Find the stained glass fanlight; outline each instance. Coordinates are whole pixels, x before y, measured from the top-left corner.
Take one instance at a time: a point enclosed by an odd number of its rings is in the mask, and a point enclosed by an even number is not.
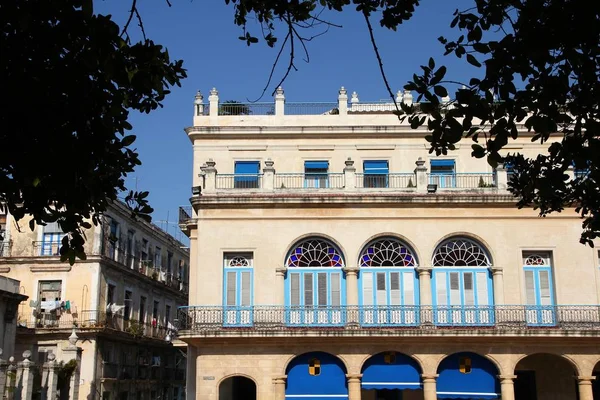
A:
[[[412,251],[400,241],[394,238],[383,238],[372,242],[364,248],[361,254],[359,262],[360,267],[412,267],[416,266],[416,261]]]
[[[325,240],[317,238],[309,238],[298,243],[290,252],[286,261],[286,267],[343,267],[344,261],[340,251],[331,243]]]
[[[465,266],[472,267],[490,267],[491,263],[486,251],[481,245],[469,239],[461,238],[456,238],[445,241],[441,244],[434,253],[432,264],[435,267],[461,267]]]

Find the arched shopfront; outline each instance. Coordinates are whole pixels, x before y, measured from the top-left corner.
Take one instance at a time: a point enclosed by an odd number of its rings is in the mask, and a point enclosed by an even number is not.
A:
[[[286,383],[285,398],[289,400],[310,398],[312,400],[343,400],[348,398],[348,390],[346,380],[346,369],[342,361],[333,355],[323,352],[308,352],[300,355],[294,358],[288,365],[286,369],[287,378]]]
[[[500,398],[500,385],[497,377],[499,373],[497,367],[488,359],[475,353],[465,352],[450,355],[443,359],[438,367],[437,390],[437,395],[438,399],[455,399],[478,400],[496,399]]]

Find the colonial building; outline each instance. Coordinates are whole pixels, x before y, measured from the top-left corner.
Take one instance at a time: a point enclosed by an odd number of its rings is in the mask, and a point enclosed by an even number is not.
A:
[[[101,218],[102,223],[86,232],[86,261],[78,260],[73,266],[60,261],[59,250],[63,233],[56,223],[38,227],[31,232],[26,221],[19,221],[19,227],[8,215],[0,268],[1,274],[20,280],[20,292],[30,298],[19,306],[16,357],[27,350],[31,351],[31,360],[39,371],[49,359],[65,363],[73,359],[78,361],[70,380],[58,381],[61,399],[114,400],[176,400],[184,398],[185,372],[185,351],[172,345],[177,308],[187,304],[189,250],[165,232],[151,224],[131,218],[129,210],[122,203],[114,203]],[[45,394],[45,388],[38,383],[32,389]]]
[[[541,219],[533,209],[517,209],[507,187],[511,170],[491,168],[484,160],[474,159],[467,139],[446,156],[429,155],[425,129],[414,130],[393,115],[394,104],[360,102],[355,92],[349,100],[343,87],[336,103],[285,103],[283,90],[277,90],[274,104],[221,103],[214,88],[206,105],[198,92],[194,106],[193,126],[186,128],[194,153],[191,206],[180,209],[180,224],[190,237],[190,306],[179,310],[180,338],[188,344],[188,400],[299,400],[303,399],[402,400],[424,399],[589,400],[599,396],[595,377],[600,370],[600,278],[598,250],[579,244],[582,223],[573,209]],[[519,139],[505,148],[532,156],[547,150],[522,127]],[[412,104],[410,92],[398,94],[398,101]],[[583,170],[577,177],[588,180]]]

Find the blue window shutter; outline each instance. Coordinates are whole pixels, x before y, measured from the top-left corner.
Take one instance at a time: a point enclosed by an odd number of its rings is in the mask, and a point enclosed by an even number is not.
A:
[[[326,170],[327,170],[329,166],[329,162],[327,161],[305,161],[305,170],[317,169]]]
[[[260,163],[257,161],[238,161],[236,162],[235,163],[235,171],[234,169],[235,174],[258,174],[259,172]]]
[[[431,160],[431,167],[450,167],[454,168],[455,164],[455,161],[453,160]]]
[[[389,168],[388,161],[380,160],[373,160],[371,161],[364,161],[363,168],[365,174],[389,174]]]

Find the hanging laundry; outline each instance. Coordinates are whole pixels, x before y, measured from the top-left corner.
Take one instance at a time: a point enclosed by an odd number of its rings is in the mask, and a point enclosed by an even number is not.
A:
[[[56,301],[41,301],[40,304],[41,309],[42,309],[46,312],[50,311],[55,310],[57,306]]]
[[[70,301],[68,299],[65,303],[65,309],[68,311],[70,311],[71,307]]]

